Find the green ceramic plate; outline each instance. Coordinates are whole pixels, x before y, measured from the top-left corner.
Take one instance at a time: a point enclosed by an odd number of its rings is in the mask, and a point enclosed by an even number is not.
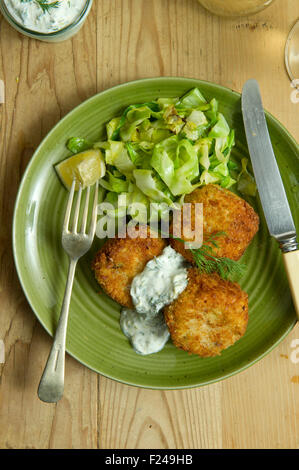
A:
[[[250,318],[247,331],[244,337],[218,357],[202,359],[175,348],[170,341],[162,351],[153,355],[143,357],[135,353],[119,328],[119,305],[100,292],[90,268],[92,255],[100,245],[99,240],[95,241],[92,251],[79,261],[73,291],[67,338],[67,351],[84,365],[106,376],[128,384],[152,388],[183,388],[203,385],[222,379],[238,372],[260,359],[284,338],[295,324],[296,319],[280,253],[276,243],[269,237],[259,200],[250,200],[262,218],[260,230],[244,256],[248,269],[240,284],[249,293],[250,305]],[[240,95],[230,90],[208,82],[182,78],[153,78],[127,83],[102,92],[78,106],[55,126],[36,151],[24,175],[15,206],[13,237],[15,260],[19,277],[28,300],[34,312],[46,330],[53,336],[58,318],[65,286],[68,261],[60,242],[63,217],[68,194],[59,181],[52,166],[69,154],[64,144],[70,136],[82,136],[94,142],[105,135],[105,123],[131,103],[150,101],[158,97],[179,96],[197,85],[208,99],[214,97],[219,101],[221,110],[236,131],[236,147],[233,154],[238,158],[248,155],[240,107]],[[299,217],[298,206],[299,154],[298,145],[281,124],[272,115],[266,114],[272,141],[296,224],[299,230]]]

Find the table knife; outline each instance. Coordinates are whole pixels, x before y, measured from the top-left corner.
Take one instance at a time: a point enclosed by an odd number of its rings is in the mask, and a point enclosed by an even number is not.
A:
[[[258,83],[256,80],[252,79],[246,82],[243,88],[241,102],[243,118],[248,146],[257,187],[270,235],[274,237],[279,244],[281,250],[294,304],[298,320],[299,318],[299,253],[295,226],[273,149],[268,130]]]

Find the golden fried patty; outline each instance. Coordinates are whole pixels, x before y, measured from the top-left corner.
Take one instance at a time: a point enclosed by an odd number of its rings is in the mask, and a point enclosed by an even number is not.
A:
[[[248,321],[248,295],[242,290],[238,284],[221,279],[217,274],[202,274],[195,267],[188,270],[189,283],[186,288],[177,299],[164,309],[164,315],[173,342],[177,347],[189,352],[204,357],[220,355],[221,351],[232,345],[243,336],[246,330]]]
[[[155,257],[160,255],[167,243],[160,238],[150,238],[150,230],[147,226],[143,226],[138,229],[146,238],[139,236],[136,238],[123,238],[109,239],[103,246],[96,255],[92,265],[97,281],[103,289],[110,297],[123,306],[131,308],[133,307],[130,291],[131,284],[134,277],[143,271],[147,262]]]
[[[225,232],[225,235],[218,236],[216,240],[218,248],[213,247],[213,252],[219,257],[226,257],[235,260],[240,258],[258,230],[259,224],[259,217],[251,206],[243,199],[228,190],[214,184],[210,184],[196,190],[186,196],[184,202],[191,203],[191,230],[195,230],[195,216],[194,203],[203,203],[203,241],[205,242],[210,236],[219,232]],[[178,240],[170,239],[171,246],[191,262],[193,262],[193,257],[190,251],[184,248],[184,243]],[[193,239],[183,234],[183,223],[181,223],[181,233],[180,238],[186,241]],[[171,225],[170,232],[175,235],[176,225]],[[208,241],[208,245],[213,246]]]

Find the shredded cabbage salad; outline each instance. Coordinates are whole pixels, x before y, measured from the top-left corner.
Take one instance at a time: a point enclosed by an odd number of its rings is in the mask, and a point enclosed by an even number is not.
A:
[[[240,169],[238,164],[229,158],[235,142],[234,130],[230,128],[224,116],[218,111],[218,102],[214,98],[208,102],[198,88],[194,88],[180,98],[159,98],[154,101],[128,106],[120,116],[114,118],[106,125],[107,139],[92,146],[84,139],[75,137],[70,139],[67,144],[68,149],[74,153],[80,152],[92,147],[99,149],[104,153],[106,165],[106,175],[98,182],[106,191],[105,201],[113,203],[116,215],[120,200],[124,199],[127,213],[138,220],[138,211],[133,207],[137,202],[149,206],[150,202],[165,203],[170,206],[183,202],[184,195],[190,193],[196,188],[211,183],[218,184],[227,189],[236,183],[246,189],[242,174],[248,176],[244,162],[241,174],[237,175]]]

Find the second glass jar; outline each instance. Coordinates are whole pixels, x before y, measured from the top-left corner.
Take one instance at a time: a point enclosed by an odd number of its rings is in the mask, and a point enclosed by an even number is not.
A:
[[[212,13],[217,15],[234,17],[239,16],[244,16],[256,13],[262,10],[271,4],[275,0],[197,0],[200,4]]]

